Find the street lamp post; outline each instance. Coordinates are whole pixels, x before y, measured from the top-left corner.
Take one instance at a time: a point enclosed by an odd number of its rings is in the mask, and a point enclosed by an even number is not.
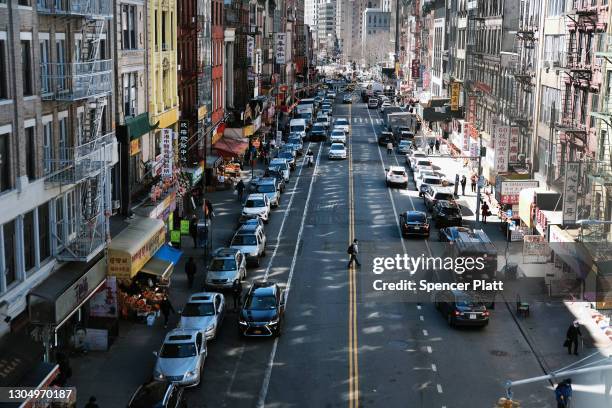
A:
[[[476,222],[480,222],[480,217],[481,195],[481,187],[483,183],[481,182],[482,172],[482,134],[480,128],[478,130],[479,141],[478,160],[478,170],[477,189],[476,212]]]

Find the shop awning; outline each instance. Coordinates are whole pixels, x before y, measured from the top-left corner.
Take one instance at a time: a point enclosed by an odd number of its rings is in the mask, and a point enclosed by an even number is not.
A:
[[[150,125],[149,120],[149,116],[146,112],[139,115],[125,119],[125,126],[127,127],[129,136],[131,140],[138,138],[152,130],[157,129],[159,122],[153,125]]]
[[[248,141],[241,140],[227,137],[224,136],[212,146],[220,156],[226,157],[237,157],[241,155],[245,152],[248,147]]]
[[[222,157],[210,155],[206,155],[206,168],[215,168],[222,164],[223,160]]]
[[[148,262],[141,268],[140,272],[143,273],[159,277],[163,280],[168,280],[173,272],[175,266],[179,261],[182,255],[182,251],[171,247],[167,244],[162,246]]]

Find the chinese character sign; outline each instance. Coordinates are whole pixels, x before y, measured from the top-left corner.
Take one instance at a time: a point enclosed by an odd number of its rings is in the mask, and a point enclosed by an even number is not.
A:
[[[579,183],[580,163],[576,162],[569,162],[566,166],[565,179],[563,197],[563,224],[568,225],[575,224],[577,216],[578,187]]]
[[[509,140],[510,128],[507,126],[496,126],[495,131],[495,169],[497,173],[502,173],[508,171],[508,156]]]
[[[179,161],[182,166],[186,166],[187,164],[188,147],[189,137],[189,121],[179,121],[179,138],[178,145]]]
[[[460,83],[454,81],[451,85],[451,93],[450,102],[451,110],[456,112],[459,108],[460,88]]]
[[[275,58],[277,64],[285,64],[286,44],[286,33],[276,33],[275,35],[274,48]]]
[[[171,129],[164,128],[160,131],[162,132],[161,137],[162,166],[161,175],[164,179],[172,177],[173,169],[173,133]]]
[[[252,64],[254,60],[255,40],[256,39],[252,36],[246,36],[247,42],[247,57],[250,63]]]
[[[511,163],[518,163],[519,143],[519,127],[510,127],[510,136],[509,143],[508,162]]]

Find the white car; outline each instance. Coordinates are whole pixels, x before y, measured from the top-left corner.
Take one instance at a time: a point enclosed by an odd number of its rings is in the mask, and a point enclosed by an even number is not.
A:
[[[272,159],[269,165],[269,169],[271,170],[275,169],[276,170],[283,175],[285,182],[288,182],[290,177],[290,167],[286,160],[281,158],[276,158]]]
[[[379,109],[379,110],[382,114],[387,106],[388,107],[392,106],[392,104],[388,102],[383,102],[380,108]]]
[[[406,155],[406,160],[409,168],[413,168],[415,162],[419,159],[426,158],[428,157],[426,153],[420,150],[418,150],[413,152]]]
[[[417,189],[419,192],[419,196],[422,196],[423,190],[426,186],[433,186],[435,187],[443,185],[443,181],[441,177],[435,175],[429,174],[421,174],[416,178],[415,182]]]
[[[411,165],[413,172],[421,171],[418,169],[420,168],[425,168],[433,170],[433,165],[430,159],[426,158],[418,157],[419,158],[415,158],[411,161]]]
[[[212,292],[203,292],[192,294],[180,313],[179,328],[196,329],[203,333],[207,340],[214,339],[223,320],[225,312],[225,302],[223,294]]]
[[[177,328],[169,332],[166,336],[159,352],[154,352],[157,358],[154,370],[154,379],[158,381],[166,381],[176,383],[182,386],[195,386],[199,384],[201,379],[201,375],[207,354],[206,341],[203,335],[200,331],[192,329]]]
[[[423,165],[418,165],[415,167],[413,167],[413,175],[416,183],[417,178],[421,177],[422,172],[427,171],[434,171],[432,166],[430,165],[432,164],[421,164]]]
[[[328,116],[324,113],[319,113],[316,119],[315,123],[320,123],[324,125],[326,127],[324,128],[329,128],[329,124],[330,124]]]
[[[399,166],[391,166],[387,169],[385,169],[386,173],[386,186],[399,185],[404,187],[402,188],[408,188],[408,176],[406,171],[403,167]]]
[[[345,132],[341,129],[335,129],[331,132],[330,137],[330,141],[332,144],[335,143],[339,143],[346,144],[346,136]]]
[[[347,153],[345,145],[342,143],[332,143],[331,147],[330,145],[329,156],[328,154],[329,159],[346,159],[347,157]]]
[[[350,131],[350,124],[347,118],[337,118],[334,122],[334,129],[339,128],[343,130],[348,134]]]
[[[255,215],[262,219],[264,223],[268,222],[271,209],[271,204],[269,199],[267,195],[262,193],[252,193],[254,194],[249,194],[245,202],[242,210],[242,214],[246,216]]]

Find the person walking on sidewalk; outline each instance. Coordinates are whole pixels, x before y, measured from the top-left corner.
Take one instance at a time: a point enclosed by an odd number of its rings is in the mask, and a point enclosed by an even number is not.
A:
[[[430,154],[430,155],[434,153],[435,142],[433,141],[434,140],[430,141],[429,145],[428,154]]]
[[[435,145],[435,150],[438,155],[440,152],[440,141],[437,139],[436,138]]]
[[[187,276],[188,283],[188,287],[190,290],[193,286],[194,281],[196,272],[197,270],[196,264],[193,258],[194,257],[189,257],[189,258],[185,266],[185,272]]]
[[[238,199],[241,203],[242,202],[244,190],[245,190],[245,185],[242,179],[240,179],[237,184],[236,187],[236,188]]]
[[[579,325],[578,321],[574,321],[569,327],[566,333],[566,339],[565,344],[568,350],[568,354],[572,354],[572,345],[573,347],[573,354],[578,356],[578,338],[582,336]]]
[[[471,191],[472,193],[476,192],[477,176],[474,174],[473,173],[470,180],[471,182]]]
[[[90,397],[87,404],[83,407],[86,408],[99,408],[99,405],[97,404],[97,400],[95,396],[90,396]]]
[[[485,202],[482,203],[481,210],[482,222],[486,224],[487,222],[487,217],[490,213],[489,209],[489,205]]]
[[[387,145],[387,154],[390,155],[392,154],[393,150],[393,144],[392,142],[388,142]]]
[[[189,225],[189,233],[191,236],[193,240],[193,247],[196,248],[197,246],[197,218],[196,214],[193,214]]]
[[[462,175],[460,182],[462,190],[462,195],[465,196],[465,191],[467,180],[466,176],[464,175]]]
[[[167,328],[169,317],[171,312],[176,314],[176,312],[167,295],[166,294],[160,304],[160,309],[164,317],[164,328]]]
[[[361,265],[357,258],[357,254],[359,253],[358,246],[358,240],[354,239],[352,243],[348,246],[347,252],[350,256],[347,268],[350,268],[353,262],[359,267]]]
[[[240,305],[240,301],[242,293],[242,285],[241,280],[237,279],[233,281],[232,288],[232,295],[233,299],[234,311],[237,311]]]
[[[557,385],[555,392],[555,396],[557,404],[557,408],[569,408],[571,403],[572,393],[571,379],[566,379]]]

